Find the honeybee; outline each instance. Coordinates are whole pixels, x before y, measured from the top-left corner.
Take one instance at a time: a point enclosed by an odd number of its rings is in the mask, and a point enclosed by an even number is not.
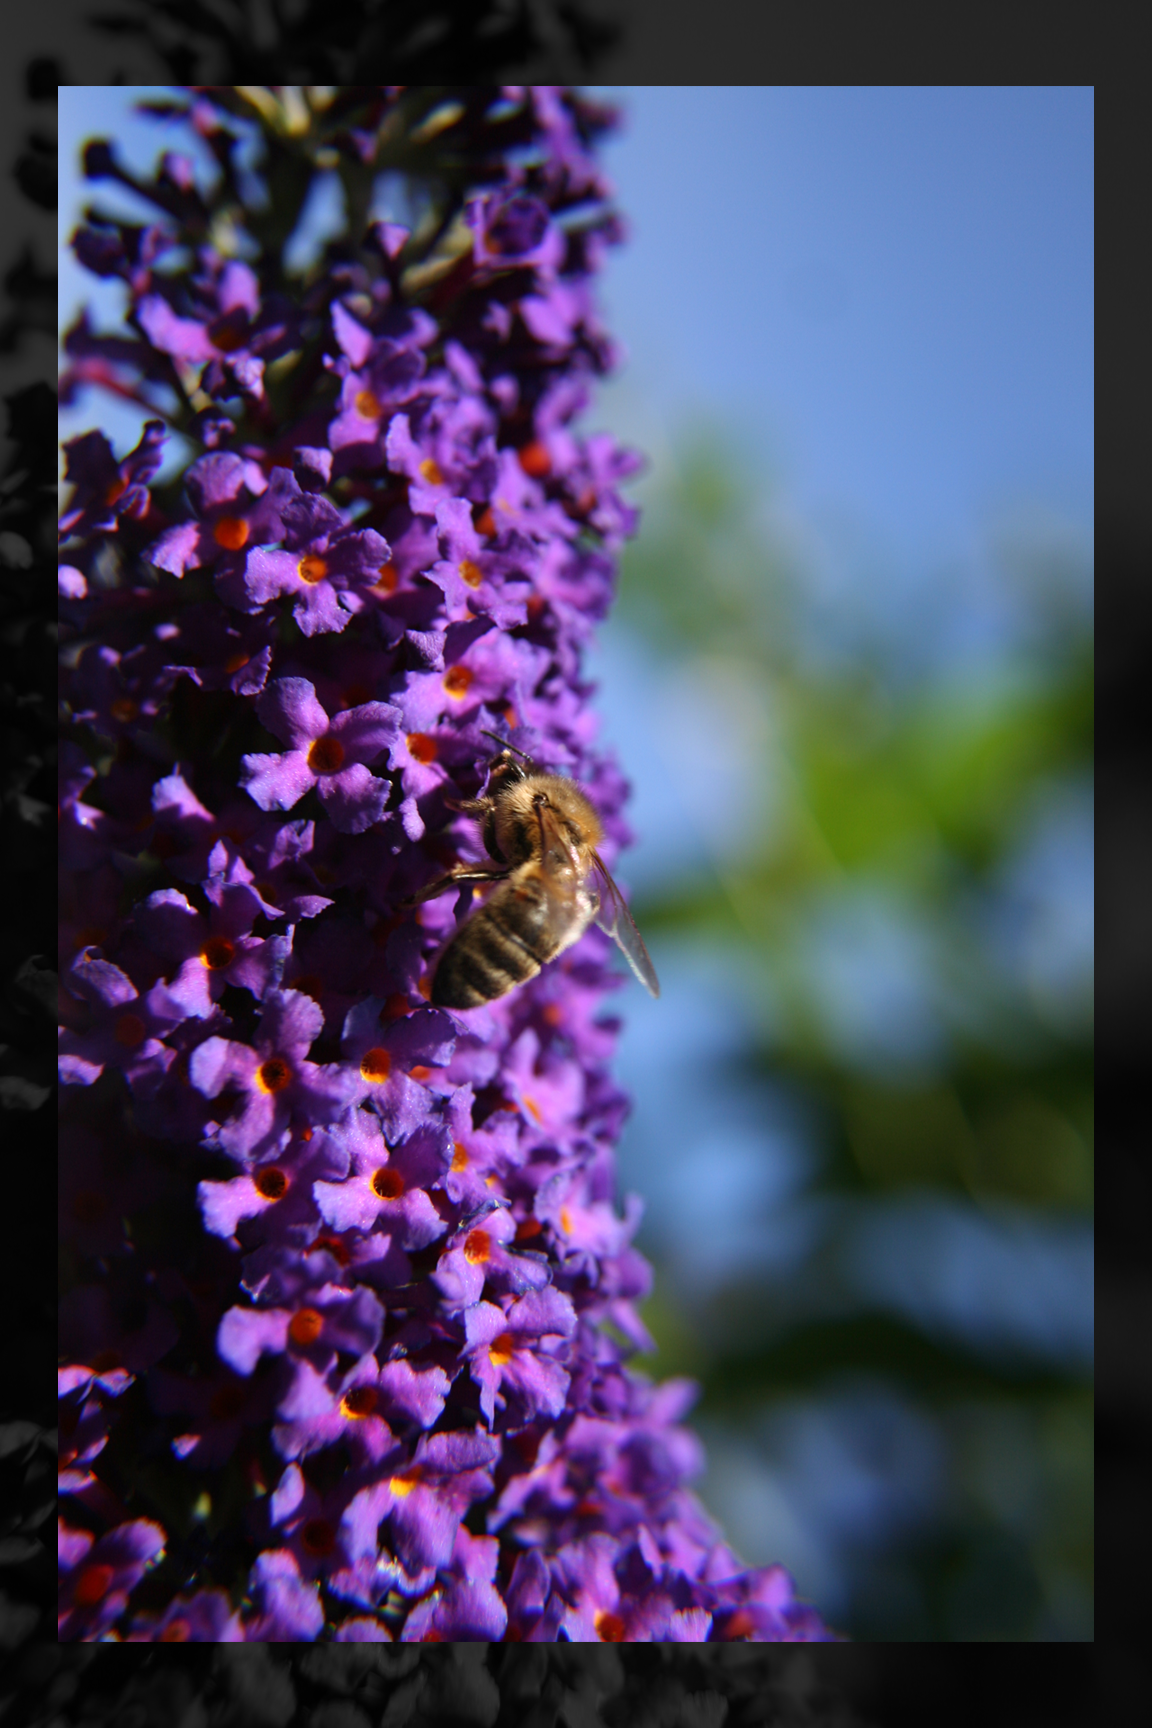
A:
[[[660,988],[650,957],[620,893],[596,849],[604,831],[591,801],[572,780],[541,770],[532,758],[489,733],[503,748],[491,759],[486,795],[461,802],[455,808],[480,820],[485,847],[495,867],[462,864],[404,901],[411,906],[465,883],[499,883],[487,900],[468,917],[441,955],[433,980],[430,1001],[437,1006],[464,1010],[499,998],[537,974],[542,966],[577,941],[594,920],[616,941],[641,983],[656,998]]]

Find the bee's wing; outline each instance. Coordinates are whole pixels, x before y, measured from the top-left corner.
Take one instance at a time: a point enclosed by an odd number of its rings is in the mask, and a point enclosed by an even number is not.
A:
[[[655,970],[642,938],[632,918],[624,899],[599,855],[594,853],[594,864],[603,885],[604,893],[594,921],[616,941],[639,980],[654,998],[659,996],[660,988]]]

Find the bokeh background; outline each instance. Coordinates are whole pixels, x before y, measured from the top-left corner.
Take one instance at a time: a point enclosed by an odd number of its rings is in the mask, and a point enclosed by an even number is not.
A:
[[[628,358],[588,418],[644,451],[643,522],[593,662],[605,730],[633,782],[636,842],[620,868],[665,987],[659,1003],[625,985],[619,1071],[636,1104],[620,1148],[621,1185],[645,1198],[641,1243],[657,1270],[645,1317],[659,1345],[648,1372],[694,1376],[709,1462],[702,1493],[748,1562],[782,1560],[831,1622],[858,1640],[1091,1640],[1092,1224],[1091,916],[1092,90],[1085,88],[595,87],[621,104],[625,124],[605,155],[632,232],[604,275],[603,309]],[[87,199],[76,165],[84,137],[114,136],[126,161],[147,167],[168,136],[129,112],[143,87],[61,89],[62,239]],[[142,415],[93,398],[64,414],[65,436],[101,421],[121,453],[135,442]],[[100,324],[118,315],[119,291],[79,273],[61,256],[62,321],[86,298]],[[321,190],[297,239],[306,248],[340,212]],[[101,185],[100,200],[138,216],[132,198]]]

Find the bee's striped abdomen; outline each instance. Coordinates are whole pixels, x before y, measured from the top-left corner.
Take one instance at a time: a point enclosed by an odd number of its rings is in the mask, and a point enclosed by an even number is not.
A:
[[[465,924],[449,944],[438,965],[430,999],[433,1005],[466,1009],[498,998],[536,974],[556,950],[555,938],[547,923],[547,893],[540,881],[533,878],[503,885]]]

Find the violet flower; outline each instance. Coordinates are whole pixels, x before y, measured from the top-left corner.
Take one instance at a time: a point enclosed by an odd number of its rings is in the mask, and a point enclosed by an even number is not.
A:
[[[396,738],[400,715],[392,705],[376,702],[363,704],[331,719],[317,699],[313,685],[304,678],[277,679],[261,696],[256,710],[266,727],[291,747],[286,755],[245,755],[242,786],[262,809],[292,809],[308,789],[317,788],[334,825],[343,833],[361,833],[382,817],[390,792],[389,782],[373,777],[364,764],[377,759]]]
[[[169,104],[212,148],[221,176],[210,192],[175,155],[131,188],[159,212],[150,229],[100,221],[76,237],[81,261],[127,286],[129,333],[68,332],[68,397],[96,380],[148,407],[139,447],[119,461],[98,429],[70,443],[61,568],[66,738],[61,758],[63,1187],[71,1284],[63,1297],[62,1640],[144,1642],[607,1642],[814,1641],[832,1637],[779,1568],[747,1569],[688,1490],[703,1453],[683,1421],[693,1394],[682,1381],[654,1388],[630,1363],[651,1341],[636,1309],[652,1279],[633,1243],[641,1202],[617,1199],[613,1149],[629,1104],[613,1080],[612,945],[596,927],[520,989],[465,1013],[428,1007],[432,973],[472,889],[412,904],[413,894],[455,864],[487,857],[465,803],[482,793],[496,735],[584,784],[603,821],[608,863],[628,843],[623,776],[596,743],[581,652],[612,598],[616,553],[636,518],[617,490],[636,458],[575,423],[614,356],[590,291],[601,250],[620,233],[592,147],[611,116],[566,87],[190,87]],[[352,225],[308,274],[286,276],[281,251],[313,172],[338,162]],[[400,163],[418,166],[436,213],[414,231],[369,221],[373,176]],[[271,206],[252,199],[236,158],[239,119],[259,126],[269,153]],[[197,450],[179,479],[160,485],[160,416]],[[106,146],[88,152],[92,177],[125,178]],[[194,1530],[180,1508],[211,1508]]]

